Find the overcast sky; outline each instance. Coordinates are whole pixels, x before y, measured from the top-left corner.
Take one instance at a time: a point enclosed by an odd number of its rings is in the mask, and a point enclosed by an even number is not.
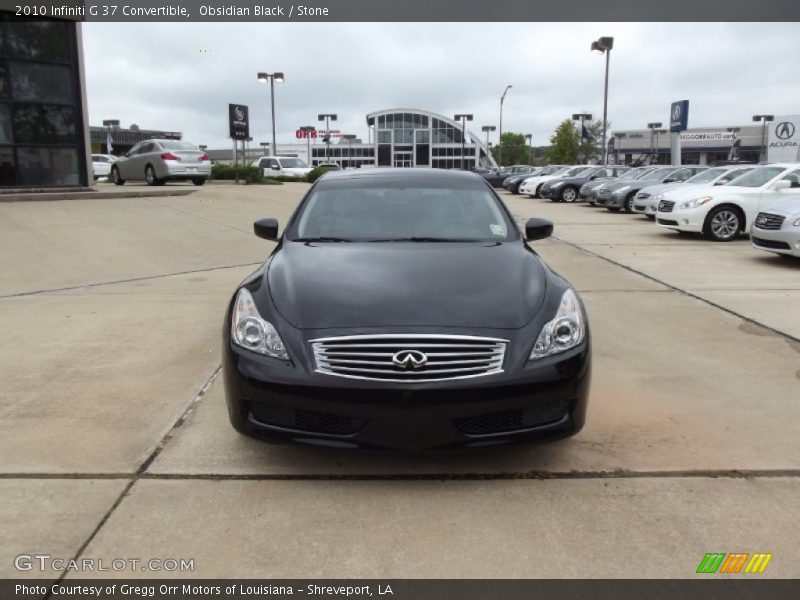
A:
[[[800,86],[798,78],[800,23],[743,23],[653,24],[635,23],[507,24],[429,23],[313,24],[229,23],[157,24],[89,23],[83,25],[90,124],[99,126],[103,119],[120,119],[122,125],[183,132],[185,140],[215,148],[230,148],[227,127],[227,103],[240,103],[250,106],[251,134],[256,142],[270,141],[269,87],[256,81],[257,71],[284,71],[287,82],[276,85],[277,143],[294,143],[297,127],[316,124],[318,112],[338,113],[338,130],[367,139],[366,112],[388,108],[421,108],[449,116],[467,111],[476,117],[470,128],[479,133],[482,125],[498,125],[500,96],[507,84],[513,85],[505,101],[503,130],[533,134],[533,145],[546,145],[557,123],[577,111],[602,116],[604,58],[589,51],[591,41],[606,34],[616,38],[611,57],[608,116],[612,129],[644,128],[649,121],[668,121],[669,104],[675,100],[690,99],[690,127],[743,125],[756,113],[800,114]]]

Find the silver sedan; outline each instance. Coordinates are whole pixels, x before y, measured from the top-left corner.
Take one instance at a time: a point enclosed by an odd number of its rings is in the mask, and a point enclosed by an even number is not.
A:
[[[141,141],[111,166],[111,180],[117,185],[122,185],[127,181],[144,180],[149,185],[162,185],[169,180],[189,180],[196,185],[203,185],[211,172],[211,162],[207,154],[192,144],[178,140],[166,140],[153,139]]]

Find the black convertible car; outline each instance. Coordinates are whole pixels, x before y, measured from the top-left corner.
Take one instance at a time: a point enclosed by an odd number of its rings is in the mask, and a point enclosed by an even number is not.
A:
[[[525,242],[503,202],[479,175],[462,171],[374,169],[328,173],[309,189],[279,238],[277,221],[266,217],[255,222],[256,235],[279,243],[263,265],[239,286],[230,302],[223,329],[225,390],[231,423],[240,432],[267,440],[288,440],[339,447],[374,447],[407,450],[486,445],[531,439],[553,439],[577,433],[584,423],[590,377],[590,335],[583,306],[571,284],[550,269]],[[530,218],[525,227],[527,241],[547,238],[552,232],[551,222]]]

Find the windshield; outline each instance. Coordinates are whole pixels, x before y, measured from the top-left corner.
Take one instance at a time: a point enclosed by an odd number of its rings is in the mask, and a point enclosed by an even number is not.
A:
[[[669,168],[656,169],[646,174],[639,179],[642,181],[654,181],[659,180],[665,177],[671,173],[676,170],[671,167]]]
[[[296,158],[280,158],[279,161],[283,168],[307,168],[308,166],[303,160]]]
[[[716,179],[728,171],[723,168],[716,169],[712,168],[701,172],[687,179],[684,183],[705,183],[710,182]]]
[[[585,166],[579,166],[577,167],[573,167],[569,168],[563,172],[563,176],[574,177],[579,176],[579,174],[585,171],[590,170]]]
[[[303,204],[294,232],[288,236],[295,241],[451,241],[505,241],[516,237],[514,228],[492,192],[471,182],[449,182],[446,188],[429,183],[411,184],[404,182],[368,182],[353,180],[321,182]]]
[[[643,175],[643,171],[637,169],[633,169],[627,171],[618,177],[617,176],[616,181],[630,181],[635,180]]]
[[[597,167],[587,167],[589,168],[585,168],[574,175],[574,177],[588,177],[598,171]]]
[[[161,147],[166,150],[173,150],[180,151],[184,150],[191,151],[199,151],[198,147],[190,143],[176,140],[166,140],[164,141],[160,141],[158,142]]]
[[[782,173],[785,169],[781,167],[765,167],[755,169],[731,181],[728,185],[750,187],[759,187],[765,184]]]

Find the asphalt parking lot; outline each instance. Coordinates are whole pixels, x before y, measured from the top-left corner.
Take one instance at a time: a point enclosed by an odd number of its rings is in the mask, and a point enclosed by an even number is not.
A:
[[[556,237],[534,245],[543,257],[576,286],[586,303],[593,335],[594,365],[587,426],[579,436],[554,443],[420,455],[373,453],[265,444],[241,437],[228,425],[219,374],[222,315],[234,287],[262,261],[272,246],[251,233],[255,217],[277,216],[282,225],[307,186],[290,183],[282,186],[209,185],[185,197],[0,203],[0,362],[4,364],[0,403],[4,431],[0,439],[0,576],[52,577],[53,573],[17,572],[13,557],[23,553],[44,553],[63,558],[191,558],[198,577],[691,577],[706,552],[769,552],[775,555],[763,577],[800,577],[800,523],[796,517],[800,480],[800,264],[754,250],[746,240],[720,245],[660,229],[642,217],[501,194],[520,222],[533,215],[554,220]],[[186,573],[133,573],[161,577]]]

